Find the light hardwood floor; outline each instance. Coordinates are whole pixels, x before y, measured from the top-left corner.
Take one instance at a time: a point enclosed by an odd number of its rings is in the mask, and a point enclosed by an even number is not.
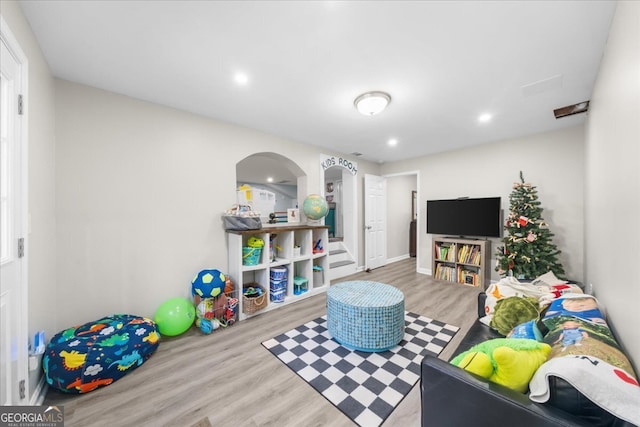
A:
[[[67,395],[49,390],[44,405],[64,405],[66,426],[211,426],[219,427],[234,426],[337,426],[354,426],[349,419],[263,347],[260,343],[326,313],[326,296],[322,294],[255,317],[206,336],[194,328],[181,336],[163,339],[156,353],[142,366],[115,383],[84,395]],[[476,317],[476,299],[479,289],[434,280],[429,276],[416,273],[415,258],[409,258],[369,272],[364,272],[334,281],[357,280],[371,280],[393,285],[404,292],[406,310],[452,324],[461,328],[450,344],[445,348],[440,357],[448,360]],[[420,392],[418,382],[383,425],[408,427],[420,425]]]

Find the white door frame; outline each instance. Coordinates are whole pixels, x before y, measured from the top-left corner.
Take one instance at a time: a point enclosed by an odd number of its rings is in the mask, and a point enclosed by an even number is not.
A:
[[[420,197],[421,193],[420,184],[420,173],[419,169],[414,171],[410,171],[388,174],[382,175],[383,177],[388,178],[402,176],[410,176],[412,175],[416,177],[416,199],[417,197],[416,206],[416,272],[424,274],[431,274],[426,272],[426,270],[420,268],[420,244],[422,237],[421,231],[422,220],[421,211],[422,213],[421,206]]]
[[[369,174],[365,174],[364,179],[364,210],[365,220],[364,229],[365,251],[365,267],[367,271],[386,265],[387,259],[387,217],[386,213],[387,209],[387,196],[386,177]],[[375,184],[373,191],[370,184]]]
[[[29,402],[30,396],[28,370],[28,262],[28,125],[28,59],[3,17],[0,14],[0,38],[20,67],[19,75],[20,81],[18,91],[22,94],[23,104],[22,114],[18,119],[15,127],[18,153],[16,157],[18,172],[17,177],[20,181],[16,189],[17,195],[15,203],[19,209],[14,227],[16,234],[16,246],[18,237],[24,238],[24,255],[20,260],[16,298],[16,307],[14,319],[16,323],[16,350],[17,378],[9,378],[11,389],[17,391],[16,396],[11,395],[12,405],[24,405]],[[20,395],[20,387],[24,391],[23,396]],[[24,381],[23,388],[17,385]],[[7,381],[6,377],[1,381]]]

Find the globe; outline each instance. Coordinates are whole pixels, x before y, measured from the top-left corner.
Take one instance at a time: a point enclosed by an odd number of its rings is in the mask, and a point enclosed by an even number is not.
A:
[[[328,212],[328,205],[326,201],[322,196],[315,194],[310,194],[304,201],[302,207],[303,212],[306,216],[308,218],[312,220],[319,220],[326,216]]]

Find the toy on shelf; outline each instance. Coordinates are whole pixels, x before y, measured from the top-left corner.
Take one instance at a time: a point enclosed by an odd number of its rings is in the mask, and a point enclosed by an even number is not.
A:
[[[314,244],[313,250],[312,251],[314,254],[323,252],[322,239],[318,239]]]
[[[265,241],[258,236],[251,236],[247,241],[246,247],[243,247],[243,265],[251,266],[259,264],[262,251],[265,245]]]
[[[269,239],[270,259],[271,262],[275,262],[277,259],[277,253],[282,253],[283,249],[283,248],[278,245],[274,242],[277,237],[277,234],[271,234]]]
[[[248,297],[249,298],[253,298],[257,297],[262,296],[263,293],[261,288],[259,287],[248,287],[244,289],[244,296]]]

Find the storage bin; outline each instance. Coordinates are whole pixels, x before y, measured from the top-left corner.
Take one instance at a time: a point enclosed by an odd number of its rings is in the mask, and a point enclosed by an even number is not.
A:
[[[272,267],[270,271],[270,277],[271,281],[286,281],[288,276],[288,270],[286,266],[279,266],[277,267]]]
[[[322,267],[314,264],[313,269],[313,282],[314,286],[322,286],[324,283],[324,272]]]
[[[248,314],[252,314],[261,309],[267,306],[268,301],[266,291],[262,286],[257,283],[248,283],[243,285],[242,308],[243,313]],[[260,288],[262,292],[260,296],[253,297],[247,296],[244,294],[249,287]]]
[[[282,289],[286,289],[287,287],[287,281],[285,280],[277,281],[273,281],[273,279],[270,283],[270,289],[273,293],[273,291],[278,291]]]
[[[242,261],[243,265],[248,266],[258,265],[260,263],[260,259],[262,248],[243,247],[243,252]]]
[[[262,228],[262,222],[260,217],[247,217],[228,215],[223,215],[222,218],[225,230],[235,230],[239,231],[252,230],[258,230]]]
[[[279,303],[284,302],[285,297],[286,293],[286,288],[284,288],[277,291],[271,291],[271,302],[275,303]]]
[[[283,302],[286,295],[287,286],[288,278],[288,270],[286,266],[279,266],[277,267],[273,267],[270,272],[270,298],[271,302]]]

